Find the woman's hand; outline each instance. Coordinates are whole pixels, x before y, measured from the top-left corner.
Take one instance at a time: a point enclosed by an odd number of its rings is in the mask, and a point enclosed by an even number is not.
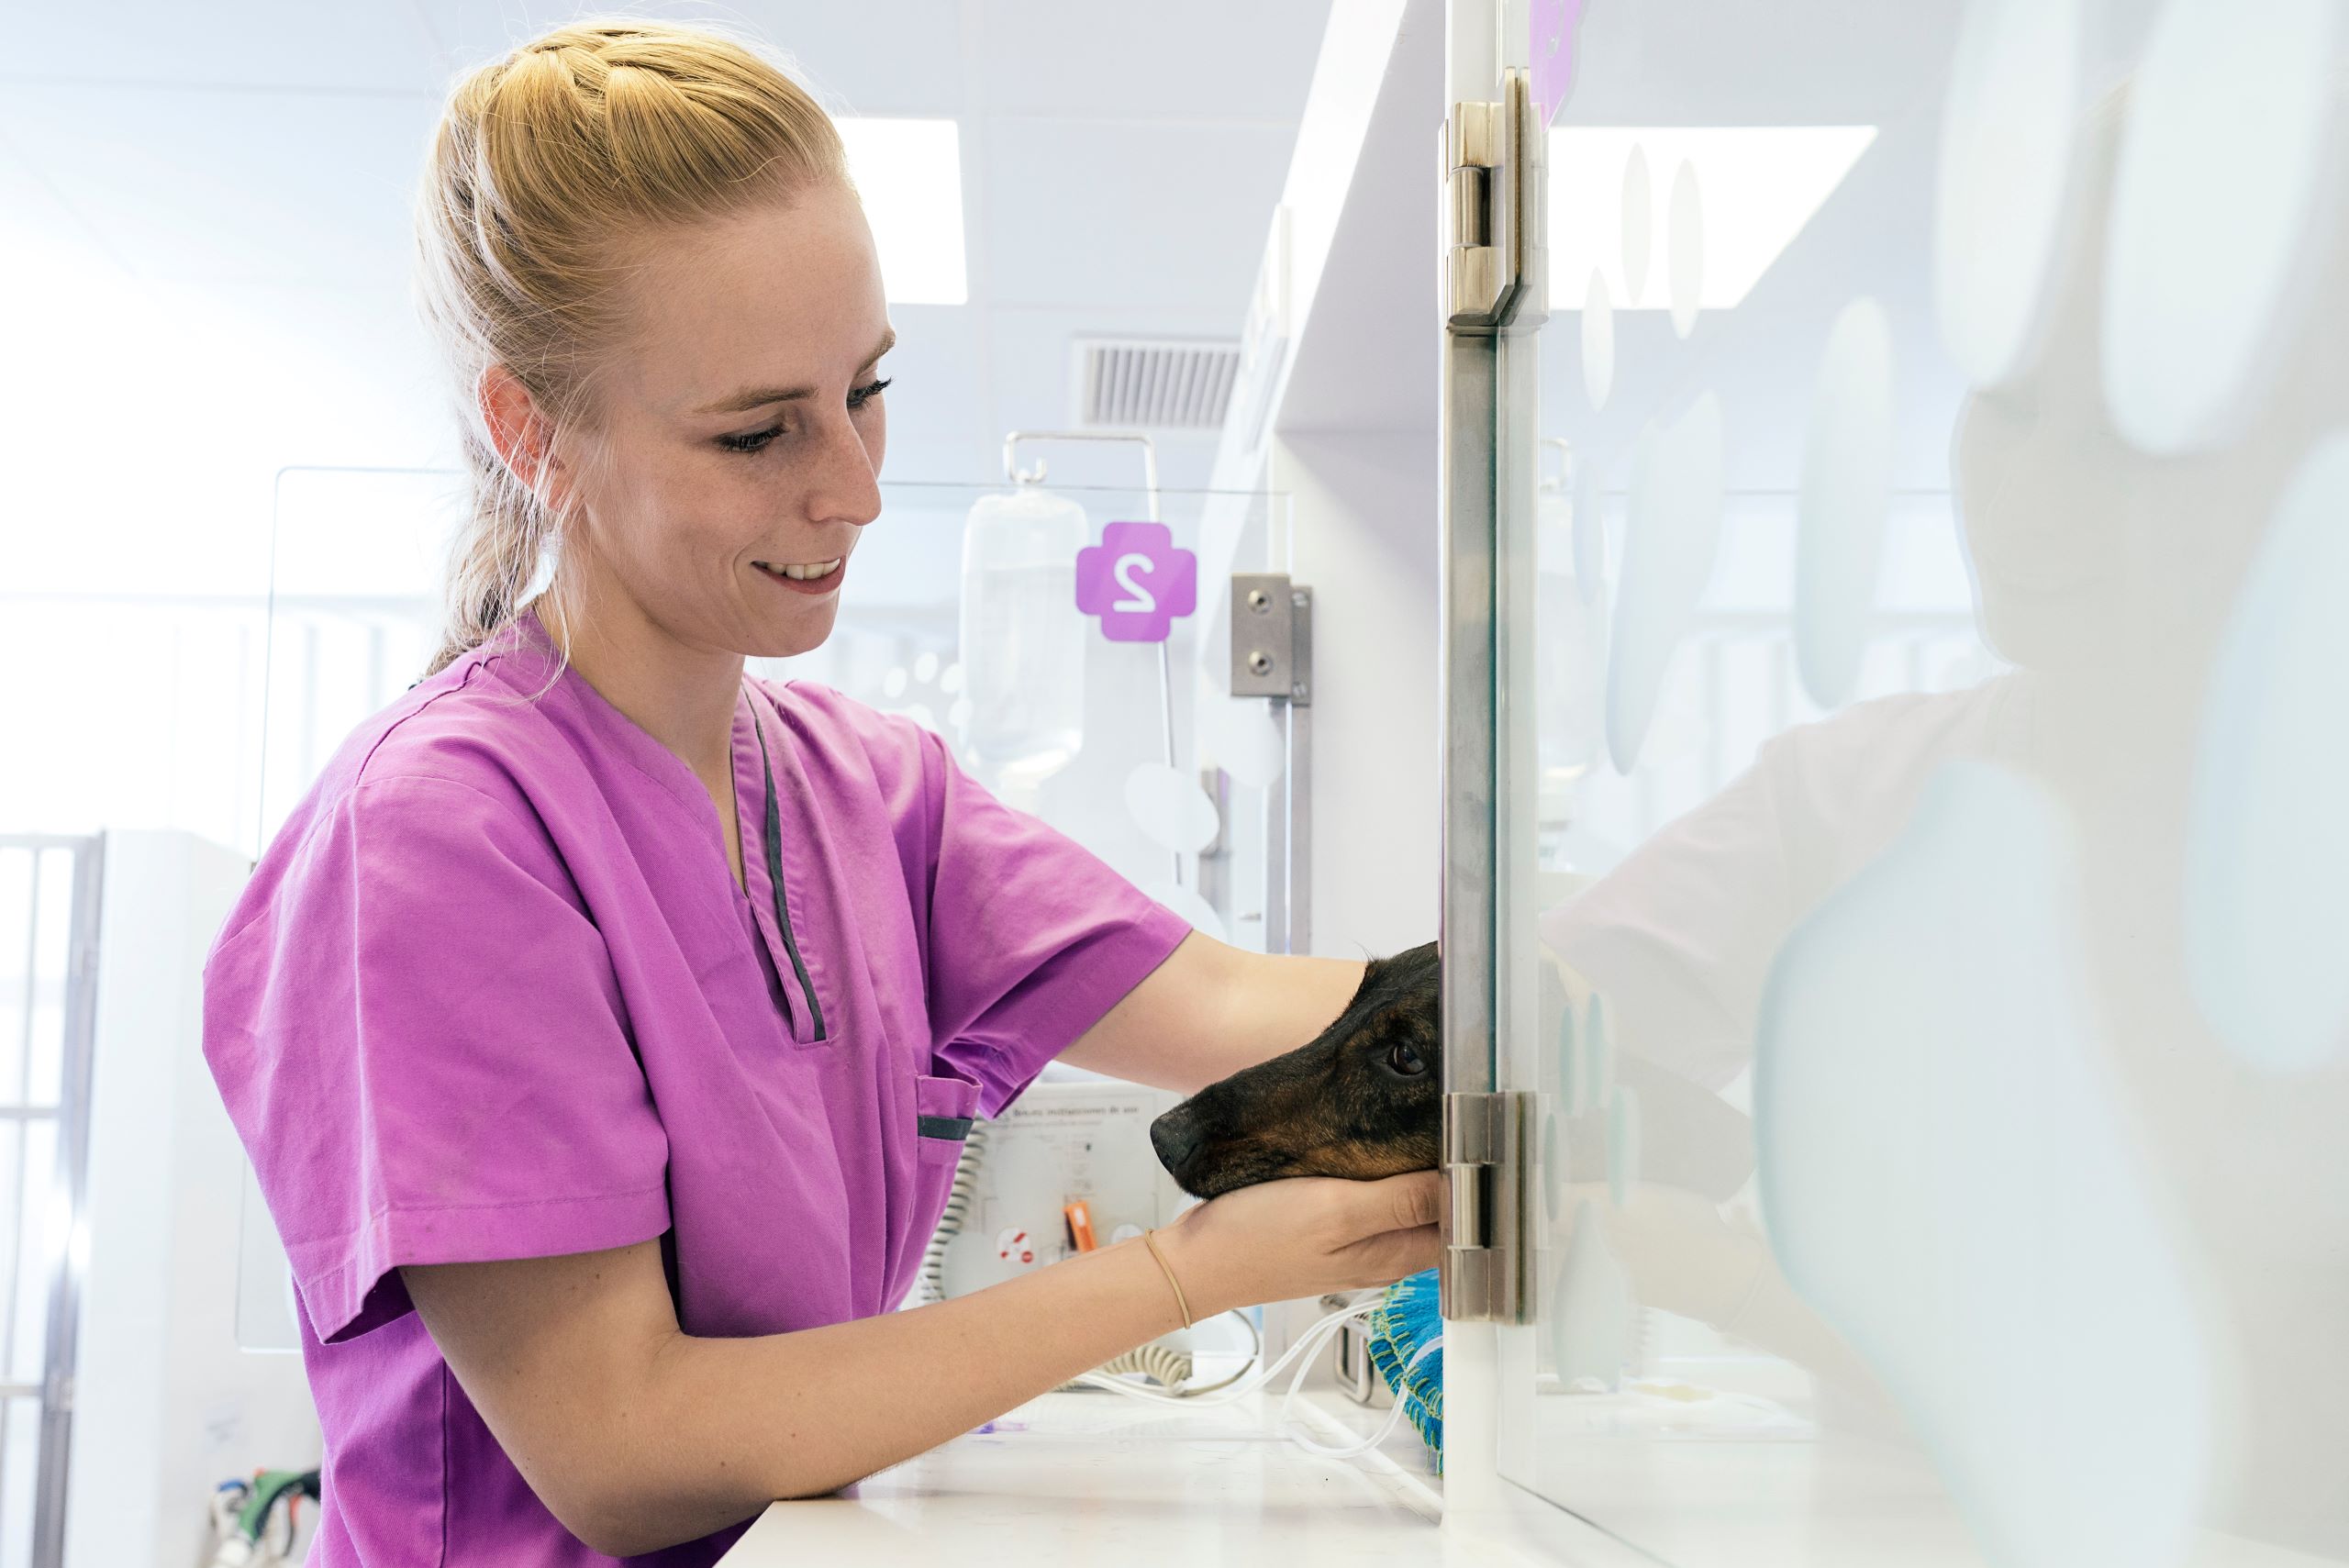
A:
[[[1441,1173],[1426,1170],[1367,1182],[1314,1176],[1277,1180],[1238,1189],[1191,1208],[1154,1237],[1182,1287],[1195,1322],[1230,1308],[1383,1284],[1437,1265],[1440,1253],[1437,1221],[1442,1193]]]

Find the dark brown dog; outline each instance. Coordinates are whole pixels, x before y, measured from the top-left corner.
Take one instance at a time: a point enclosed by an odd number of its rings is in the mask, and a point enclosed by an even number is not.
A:
[[[1307,1174],[1368,1180],[1438,1165],[1442,1106],[1437,946],[1431,942],[1390,958],[1371,960],[1359,989],[1337,1019],[1306,1045],[1215,1083],[1154,1120],[1150,1134],[1160,1161],[1186,1191],[1205,1198],[1259,1182]]]

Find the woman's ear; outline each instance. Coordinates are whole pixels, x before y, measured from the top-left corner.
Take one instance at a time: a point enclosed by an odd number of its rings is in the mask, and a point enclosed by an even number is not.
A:
[[[551,456],[553,443],[551,423],[528,387],[505,366],[493,362],[484,372],[477,387],[480,409],[495,450],[518,483],[536,493],[550,484],[561,472],[561,463]]]

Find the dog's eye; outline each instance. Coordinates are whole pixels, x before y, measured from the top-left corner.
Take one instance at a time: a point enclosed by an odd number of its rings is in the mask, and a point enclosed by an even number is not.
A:
[[[1425,1063],[1411,1045],[1404,1042],[1398,1042],[1390,1048],[1386,1057],[1387,1065],[1399,1075],[1411,1076],[1421,1074],[1426,1071]]]

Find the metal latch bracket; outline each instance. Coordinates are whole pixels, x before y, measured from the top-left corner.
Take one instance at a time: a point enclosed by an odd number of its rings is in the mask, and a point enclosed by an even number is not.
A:
[[[1312,589],[1293,583],[1286,573],[1236,573],[1231,577],[1230,691],[1233,696],[1269,697],[1309,706],[1312,688],[1311,631]]]

